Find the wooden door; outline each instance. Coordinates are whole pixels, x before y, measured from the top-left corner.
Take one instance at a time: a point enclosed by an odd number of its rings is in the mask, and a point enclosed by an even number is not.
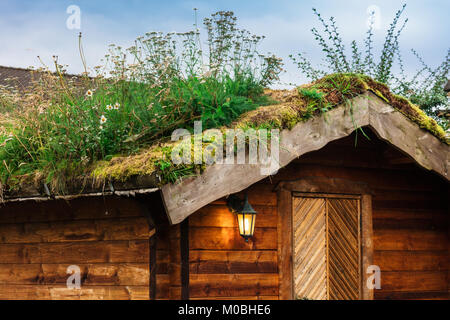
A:
[[[294,194],[292,202],[293,248],[293,281],[294,297],[298,299],[327,300],[355,300],[360,298],[360,285],[361,281],[360,268],[360,201],[358,197],[304,194]]]

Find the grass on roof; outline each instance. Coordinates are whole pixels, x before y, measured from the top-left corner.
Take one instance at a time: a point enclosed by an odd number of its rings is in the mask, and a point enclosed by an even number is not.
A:
[[[200,174],[206,165],[175,165],[169,160],[175,144],[168,140],[175,129],[183,128],[192,131],[194,122],[201,121],[203,129],[232,127],[249,128],[271,128],[290,129],[299,123],[321,114],[368,90],[372,91],[421,127],[446,142],[444,131],[418,108],[403,98],[393,95],[387,87],[365,76],[350,74],[334,74],[291,91],[263,90],[278,80],[283,66],[281,59],[274,56],[261,54],[257,49],[264,38],[239,28],[232,12],[221,11],[204,20],[206,46],[202,45],[200,29],[196,25],[194,30],[182,33],[151,32],[137,38],[134,45],[127,49],[111,45],[103,66],[96,68],[98,76],[89,78],[87,72],[75,81],[65,77],[64,67],[55,59],[56,73],[50,73],[48,68],[36,78],[29,90],[17,92],[10,88],[0,86],[0,199],[2,192],[17,189],[23,185],[48,183],[52,194],[63,194],[78,181],[90,179],[96,184],[111,180],[123,180],[154,173],[160,176],[161,184],[177,181],[180,177]],[[87,71],[80,36],[80,55]]]
[[[291,129],[297,124],[324,113],[367,91],[371,91],[425,130],[431,133],[443,142],[448,143],[444,130],[432,119],[405,98],[392,94],[388,87],[364,75],[348,74],[332,74],[310,84],[304,85],[292,90],[265,90],[253,91],[254,95],[244,94],[239,95],[228,89],[230,79],[226,79],[222,82],[212,79],[204,81],[193,79],[178,83],[178,87],[172,87],[164,94],[172,101],[153,105],[137,114],[135,109],[126,105],[116,104],[106,94],[86,98],[87,108],[69,105],[65,107],[49,106],[43,114],[37,110],[32,111],[31,116],[42,119],[31,124],[23,122],[30,119],[30,115],[16,119],[2,117],[3,136],[0,140],[0,159],[3,163],[0,170],[3,185],[9,188],[17,188],[23,183],[49,183],[53,193],[64,193],[65,187],[82,175],[98,183],[106,181],[124,181],[136,176],[158,174],[162,184],[173,182],[182,177],[197,175],[205,169],[205,165],[175,165],[171,163],[170,156],[175,143],[169,141],[166,134],[157,135],[144,125],[130,132],[125,132],[115,123],[127,123],[133,116],[135,123],[145,123],[157,119],[158,126],[152,129],[168,132],[179,127],[192,129],[192,122],[197,116],[201,119],[202,112],[209,110],[215,114],[228,114],[225,121],[219,121],[206,124],[204,129],[215,127],[223,129],[227,127],[242,128],[268,128]],[[93,139],[94,146],[101,146],[101,151],[94,160],[91,154],[87,154],[83,157],[78,153],[71,154],[71,148],[77,144],[84,145],[89,138]],[[107,121],[103,124],[94,123],[89,127],[78,126],[78,121],[85,119],[78,115],[86,112],[94,114],[87,119],[105,117]],[[186,113],[190,116],[182,117],[171,126],[164,122],[163,118]],[[122,151],[109,147],[107,143],[123,143]],[[96,128],[94,134],[85,134],[88,129]],[[70,129],[78,128],[74,133],[64,129],[65,124]],[[53,154],[61,154],[61,159],[51,158]],[[64,119],[62,127],[57,125],[59,119]],[[104,127],[112,126],[111,130],[105,131]],[[42,127],[55,124],[56,128]],[[50,137],[46,131],[52,132]],[[204,109],[208,104],[210,109]]]
[[[392,94],[388,87],[364,75],[348,74],[331,74],[313,83],[302,86],[290,91],[265,89],[265,95],[280,103],[265,106],[261,106],[254,110],[242,114],[230,127],[237,128],[266,128],[291,129],[300,122],[305,122],[314,117],[324,113],[347,101],[368,91],[372,92],[395,108],[409,119],[438,138],[444,143],[449,144],[445,131],[437,124],[435,120],[429,117],[419,108],[403,97]],[[181,177],[200,174],[206,166],[185,165],[173,166],[169,160],[174,143],[169,142],[162,146],[153,147],[136,156],[115,158],[109,162],[101,162],[92,172],[93,178],[104,180],[125,180],[134,175],[142,175],[149,174],[152,170],[158,173],[161,179],[161,184],[174,182]]]

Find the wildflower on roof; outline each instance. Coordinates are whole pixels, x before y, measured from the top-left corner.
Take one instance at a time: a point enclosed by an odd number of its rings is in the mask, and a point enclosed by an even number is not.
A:
[[[90,89],[86,92],[86,96],[90,98],[92,98],[94,91],[95,90]]]
[[[101,124],[103,124],[107,122],[107,119],[103,114],[100,119]]]
[[[115,110],[119,110],[120,106],[120,104],[119,103],[115,103],[114,108]]]
[[[107,105],[106,108],[106,110],[111,111],[113,108],[113,106],[111,105]]]

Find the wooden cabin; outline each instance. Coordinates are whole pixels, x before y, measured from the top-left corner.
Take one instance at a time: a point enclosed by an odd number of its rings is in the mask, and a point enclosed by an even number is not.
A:
[[[158,187],[141,177],[123,184],[113,182],[101,190],[89,190],[69,196],[54,196],[44,187],[33,190],[25,188],[14,194],[5,195],[0,210],[0,299],[339,299],[449,299],[450,281],[449,248],[450,226],[449,203],[449,146],[418,126],[379,98],[373,96],[369,99],[359,99],[352,120],[346,115],[346,107],[337,107],[325,117],[319,117],[282,132],[280,152],[281,169],[273,176],[262,176],[258,166],[242,165],[238,166],[212,165],[200,176],[186,179],[176,184]],[[227,205],[229,196],[234,194],[242,198],[247,194],[249,203],[257,211],[254,235],[247,242],[240,236],[237,219]],[[68,289],[69,266],[78,266],[81,272],[81,289]],[[377,267],[380,271],[380,289],[367,286]],[[370,139],[354,129],[354,120]]]

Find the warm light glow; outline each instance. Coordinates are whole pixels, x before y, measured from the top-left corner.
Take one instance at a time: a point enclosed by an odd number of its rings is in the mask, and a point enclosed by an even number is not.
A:
[[[254,236],[256,215],[254,214],[246,214],[238,213],[237,216],[238,216],[238,220],[240,235],[244,237],[245,238],[249,238],[253,236],[253,234]]]

